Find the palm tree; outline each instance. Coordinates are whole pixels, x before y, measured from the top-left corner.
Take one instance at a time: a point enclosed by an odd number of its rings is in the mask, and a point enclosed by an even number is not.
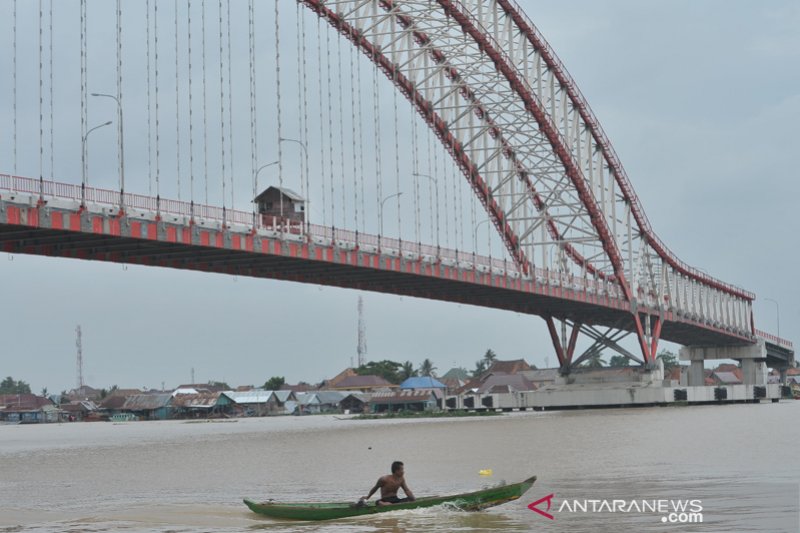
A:
[[[422,376],[433,376],[436,368],[430,359],[426,358],[422,363],[417,373]]]
[[[587,358],[583,364],[583,366],[590,368],[601,368],[606,365],[606,361],[602,357],[602,352],[597,352]]]
[[[482,374],[486,371],[486,359],[482,359],[477,361],[476,362],[475,366],[476,365],[475,369],[472,373],[472,377],[475,378],[479,377]]]
[[[407,361],[402,364],[399,374],[402,382],[409,378],[417,375],[417,371],[415,370],[411,361]]]
[[[497,355],[493,350],[489,349],[488,348],[484,356],[484,360],[486,361],[487,365],[487,366],[491,366],[492,363],[497,360]]]

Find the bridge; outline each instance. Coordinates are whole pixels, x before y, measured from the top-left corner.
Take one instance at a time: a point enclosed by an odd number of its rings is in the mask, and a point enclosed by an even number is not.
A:
[[[752,293],[683,263],[656,235],[618,157],[583,95],[542,35],[513,0],[433,0],[299,1],[293,14],[284,4],[232,6],[230,2],[115,3],[87,14],[86,0],[79,0],[80,42],[62,52],[53,48],[53,6],[38,12],[38,49],[16,34],[18,12],[14,8],[13,172],[0,175],[0,247],[6,252],[77,258],[297,281],[478,305],[539,316],[545,319],[563,374],[605,348],[652,370],[661,339],[684,345],[682,357],[693,362],[688,384],[702,384],[702,361],[708,358],[741,359],[748,384],[763,384],[765,366],[782,369],[795,365],[792,342],[755,329]],[[53,109],[62,100],[81,109],[80,126],[64,135],[80,139],[79,182],[56,179]],[[118,183],[90,186],[89,134],[116,121]],[[38,136],[18,134],[24,88],[38,86]],[[81,75],[80,89],[66,86],[56,99],[53,60],[74,62]],[[103,23],[116,27],[115,58],[86,44]],[[17,72],[17,56],[26,50],[40,66],[34,76]],[[88,104],[107,105],[106,122],[90,128]],[[34,145],[39,154],[26,154],[39,175],[24,177],[17,157]],[[262,193],[258,175],[277,166],[277,179]],[[385,231],[386,202],[395,199],[396,225]],[[92,93],[92,83],[115,83],[116,91]],[[486,222],[487,242],[478,243],[479,228]],[[588,338],[588,348],[577,353],[579,335]],[[296,42],[282,42],[288,24]],[[274,153],[275,161],[264,163],[264,152]],[[49,49],[41,43],[49,25]],[[145,49],[146,66],[135,61]],[[631,334],[636,350],[622,341]]]

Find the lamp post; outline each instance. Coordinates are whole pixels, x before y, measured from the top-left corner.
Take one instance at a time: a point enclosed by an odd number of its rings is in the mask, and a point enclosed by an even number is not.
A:
[[[774,303],[776,307],[777,323],[777,336],[780,340],[780,320],[779,303],[775,300],[771,298],[764,298],[764,300],[773,302]]]
[[[112,121],[107,121],[88,130],[86,134],[82,138],[81,144],[82,154],[82,174],[81,197],[81,207],[85,207],[85,189],[88,178],[88,161],[87,163],[88,156],[86,148],[89,134],[98,129],[112,124]]]
[[[307,167],[308,155],[307,148],[304,142],[296,139],[280,137],[278,142],[292,142],[297,144],[303,149],[304,159],[301,168],[301,189],[305,178],[307,184],[307,176],[304,175],[307,173]],[[308,198],[304,198],[305,206],[304,221],[309,213],[309,208],[310,202]],[[307,186],[306,185],[306,195],[311,196]],[[282,202],[281,204],[281,212],[282,210]]]
[[[439,204],[438,181],[432,176],[427,174],[421,173],[414,173],[413,176],[423,177],[427,178],[433,182],[435,190],[435,200],[437,212],[437,222],[438,220],[438,208]],[[440,241],[439,237],[440,231],[438,221],[436,227],[436,240],[437,250],[440,246]]]
[[[386,201],[392,198],[401,196],[404,193],[400,192],[388,196],[383,199],[380,204],[380,212],[379,216],[380,220],[380,227],[379,238],[383,233],[383,206]]]
[[[490,221],[490,219],[484,219],[476,224],[474,230],[474,254],[477,254],[477,245],[478,247],[477,238],[478,228],[483,224]]]
[[[100,93],[91,93],[91,96],[96,97],[104,97],[113,99],[116,102],[118,110],[118,129],[120,168],[120,197],[121,209],[124,205],[124,188],[125,184],[124,173],[124,159],[123,116],[121,103],[118,97],[110,94]]]

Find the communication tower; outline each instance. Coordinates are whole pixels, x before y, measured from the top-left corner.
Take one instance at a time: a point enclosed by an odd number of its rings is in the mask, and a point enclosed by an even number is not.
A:
[[[358,303],[358,338],[357,353],[358,365],[359,367],[363,366],[366,362],[365,360],[367,352],[366,333],[366,329],[363,311],[363,300],[361,296],[359,296]]]

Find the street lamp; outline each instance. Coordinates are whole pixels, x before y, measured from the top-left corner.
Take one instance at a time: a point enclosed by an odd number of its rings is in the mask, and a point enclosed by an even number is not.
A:
[[[85,189],[88,178],[88,161],[87,163],[88,156],[86,148],[88,137],[92,132],[100,128],[110,125],[114,121],[107,121],[88,130],[86,134],[82,138],[81,144],[82,154],[82,175],[81,198],[81,207],[85,207]]]
[[[404,193],[400,192],[399,192],[388,196],[381,201],[380,206],[380,215],[379,213],[380,221],[380,229],[379,236],[383,234],[383,206],[386,201],[392,198],[401,196]]]
[[[118,130],[120,162],[120,195],[121,207],[124,202],[124,188],[125,184],[124,175],[124,154],[123,123],[123,115],[121,103],[118,97],[110,94],[100,93],[91,93],[91,96],[96,97],[104,97],[113,99],[116,102],[118,110],[118,117],[119,125]]]
[[[438,181],[432,176],[427,174],[421,173],[414,173],[413,175],[415,176],[428,178],[433,182],[435,190],[435,200],[437,213],[436,236],[436,240],[437,248],[439,248],[440,242],[439,236],[438,213],[439,200],[438,187]]]
[[[476,224],[474,230],[474,252],[472,253],[476,254],[477,252],[477,245],[478,247],[477,238],[478,228],[483,224],[490,221],[490,219],[484,219]],[[490,250],[490,255],[491,253],[491,248]]]
[[[779,303],[775,300],[771,298],[764,298],[764,300],[773,302],[776,306],[777,324],[777,336],[780,340],[780,320]]]
[[[278,142],[292,142],[298,144],[302,149],[304,154],[304,158],[303,163],[301,166],[301,172],[305,170],[304,174],[307,174],[308,170],[307,169],[308,154],[306,144],[299,140],[291,138],[286,138],[280,137]],[[307,176],[301,175],[301,186],[302,188],[304,178],[305,179],[306,189],[306,195],[310,196],[310,192],[308,190],[308,185]],[[304,199],[305,203],[305,211],[304,218],[306,218],[310,212],[309,211],[309,206],[310,202],[308,198]],[[281,212],[282,210],[282,201],[281,203]]]

